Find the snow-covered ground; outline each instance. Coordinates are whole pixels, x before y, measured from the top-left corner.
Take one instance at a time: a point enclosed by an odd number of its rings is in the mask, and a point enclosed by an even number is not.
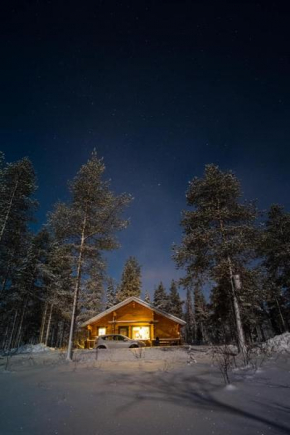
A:
[[[207,348],[193,347],[189,354],[187,349],[152,349],[115,351],[110,353],[90,351],[76,352],[74,363],[65,362],[65,354],[51,350],[19,354],[12,357],[5,372],[6,357],[1,360],[0,375],[0,434],[48,435],[52,434],[69,435],[137,435],[174,434],[215,435],[290,434],[290,358],[287,352],[271,355],[258,370],[249,369],[230,373],[231,386],[225,387],[218,368],[214,366]],[[287,336],[280,338],[284,350]]]

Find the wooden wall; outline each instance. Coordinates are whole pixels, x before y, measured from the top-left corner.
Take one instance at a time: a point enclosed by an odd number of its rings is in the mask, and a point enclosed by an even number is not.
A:
[[[155,313],[155,319],[158,323],[155,323],[155,336],[154,338],[158,337],[161,338],[177,338],[179,337],[180,325],[172,320],[165,317],[159,314]]]

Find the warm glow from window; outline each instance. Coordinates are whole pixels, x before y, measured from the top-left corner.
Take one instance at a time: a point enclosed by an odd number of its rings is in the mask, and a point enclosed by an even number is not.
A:
[[[133,327],[132,330],[132,338],[136,340],[140,339],[141,340],[149,340],[150,338],[150,327],[146,326],[142,326],[144,327]]]
[[[103,328],[98,328],[98,336],[103,335],[107,334],[106,333],[106,328],[105,327]]]

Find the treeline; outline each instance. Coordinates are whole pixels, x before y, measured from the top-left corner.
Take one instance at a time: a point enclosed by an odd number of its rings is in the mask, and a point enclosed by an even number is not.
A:
[[[47,224],[35,235],[31,228],[38,205],[35,199],[36,179],[32,164],[27,158],[11,163],[5,162],[4,155],[0,156],[0,347],[5,350],[17,347],[24,343],[43,343],[56,347],[68,346],[68,360],[71,356],[76,327],[97,313],[131,296],[141,296],[141,268],[136,258],[130,257],[125,264],[119,284],[107,276],[103,253],[118,248],[116,234],[129,224],[122,216],[131,199],[128,194],[116,195],[110,190],[109,183],[103,179],[105,167],[94,151],[88,162],[82,166],[69,186],[70,198],[66,203],[58,202],[48,216]],[[223,172],[215,165],[207,165],[203,178],[193,178],[186,194],[188,208],[184,211],[182,220],[183,238],[180,246],[175,246],[173,256],[177,266],[185,270],[185,276],[178,283],[173,280],[168,294],[161,282],[155,289],[152,302],[147,291],[144,299],[160,309],[186,320],[186,341],[191,342],[205,342],[236,341],[242,351],[247,342],[264,339],[271,335],[288,330],[290,321],[289,271],[290,267],[290,215],[280,205],[273,205],[266,216],[262,216],[255,204],[241,201],[241,184],[232,172]],[[179,285],[186,289],[186,301],[182,303],[178,291]],[[209,293],[209,299],[203,295],[205,287]]]
[[[131,199],[129,195],[114,195],[107,181],[102,180],[105,169],[103,161],[99,159],[94,151],[89,161],[81,167],[76,176],[69,185],[71,199],[65,203],[58,202],[48,217],[47,225],[35,236],[30,229],[38,203],[33,199],[36,189],[36,178],[31,162],[26,158],[13,163],[5,163],[3,153],[1,157],[0,180],[0,278],[0,332],[2,349],[11,349],[23,343],[36,343],[41,342],[54,346],[68,345],[68,360],[72,355],[72,349],[76,326],[96,313],[103,305],[103,287],[106,267],[103,257],[103,252],[118,248],[116,233],[127,226],[127,221],[122,218],[123,211]]]

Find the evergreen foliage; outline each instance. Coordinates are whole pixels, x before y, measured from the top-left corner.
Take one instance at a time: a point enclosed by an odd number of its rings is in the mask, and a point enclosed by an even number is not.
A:
[[[23,326],[27,312],[31,307],[35,289],[35,278],[37,274],[36,260],[38,240],[32,236],[29,230],[29,225],[34,219],[33,215],[36,209],[37,204],[33,197],[36,189],[36,177],[31,162],[26,158],[13,163],[6,163],[2,152],[0,158],[0,312],[1,316],[0,331],[3,338],[2,347],[10,347],[19,344],[24,336]]]
[[[141,268],[136,259],[132,256],[126,262],[119,286],[110,278],[106,279],[106,265],[103,259],[103,252],[117,248],[116,232],[126,227],[127,223],[122,217],[122,212],[131,200],[127,195],[115,196],[110,189],[109,182],[103,181],[104,165],[94,152],[87,164],[83,165],[70,186],[71,200],[66,203],[58,203],[49,218],[49,226],[33,235],[30,230],[37,204],[34,198],[36,187],[35,175],[31,162],[26,158],[13,163],[5,163],[4,154],[0,153],[0,347],[7,350],[25,343],[41,342],[51,346],[61,347],[69,343],[67,359],[71,358],[75,327],[102,311],[131,296],[141,297]],[[186,270],[186,275],[181,281],[186,290],[185,310],[186,330],[186,340],[191,343],[201,342],[232,343],[235,339],[243,352],[243,343],[263,340],[290,329],[290,216],[281,205],[271,205],[263,230],[256,228],[255,221],[258,212],[252,203],[241,203],[241,192],[239,182],[232,172],[223,172],[215,165],[207,165],[203,178],[193,178],[187,193],[188,210],[184,211],[182,220],[183,238],[181,245],[174,248],[174,256],[177,266]],[[161,281],[155,290],[152,305],[156,308],[182,318],[182,305],[176,281],[172,280],[168,295]],[[212,284],[209,303],[204,299],[202,287],[206,282]],[[150,295],[146,291],[144,301],[150,304]],[[105,296],[104,291],[105,281],[107,285]]]
[[[140,298],[141,292],[141,267],[135,257],[128,257],[130,258],[126,261],[122,275],[120,286],[118,290],[118,303],[130,297],[134,296]]]
[[[149,304],[151,304],[151,299],[150,295],[148,291],[146,291],[145,294],[144,301]]]
[[[108,278],[107,282],[106,299],[106,309],[108,309],[117,304],[117,289],[115,281],[111,278]]]
[[[183,318],[183,309],[182,311],[183,302],[181,301],[176,282],[172,280],[170,288],[168,297],[167,310],[168,313],[173,315],[179,318]]]
[[[237,338],[240,349],[244,352],[245,348],[244,332],[241,321],[241,312],[239,304],[239,297],[243,294],[239,279],[236,275],[241,273],[242,268],[246,267],[250,260],[255,258],[255,250],[258,234],[255,225],[257,214],[255,206],[250,203],[240,204],[241,191],[239,182],[232,172],[222,172],[216,165],[206,165],[204,178],[195,178],[190,182],[187,194],[187,204],[194,209],[183,211],[182,225],[184,234],[181,246],[174,248],[174,256],[177,266],[186,269],[186,276],[183,280],[184,285],[191,285],[195,281],[199,282],[205,278],[220,283],[223,279],[230,283],[230,291],[227,297],[231,299],[234,308]]]
[[[29,225],[32,221],[37,204],[33,198],[36,188],[36,177],[31,162],[26,158],[13,163],[5,163],[4,156],[2,153],[0,156],[0,273],[1,279],[0,286],[0,292],[2,294],[12,286],[16,273],[22,266],[22,262],[25,257],[30,241]]]
[[[267,289],[267,302],[273,326],[277,333],[281,333],[289,330],[290,324],[290,213],[286,213],[281,205],[274,204],[270,208],[264,230],[259,249],[259,253],[263,256],[263,264],[266,274],[265,284]]]
[[[50,216],[50,225],[56,239],[62,244],[68,247],[73,262],[74,280],[75,287],[67,358],[72,359],[72,346],[75,329],[75,324],[78,306],[79,293],[81,289],[85,289],[88,281],[92,275],[100,274],[103,269],[101,254],[104,251],[116,249],[118,245],[115,235],[116,231],[126,228],[127,222],[120,216],[130,201],[130,197],[126,195],[115,196],[109,189],[109,183],[102,180],[105,168],[102,160],[97,158],[96,152],[93,152],[91,159],[80,169],[70,186],[72,197],[71,202],[67,204],[61,203],[57,204],[54,211]]]
[[[154,307],[161,310],[166,311],[168,306],[168,296],[166,292],[166,290],[162,282],[160,282],[158,286],[154,291],[153,304]]]

